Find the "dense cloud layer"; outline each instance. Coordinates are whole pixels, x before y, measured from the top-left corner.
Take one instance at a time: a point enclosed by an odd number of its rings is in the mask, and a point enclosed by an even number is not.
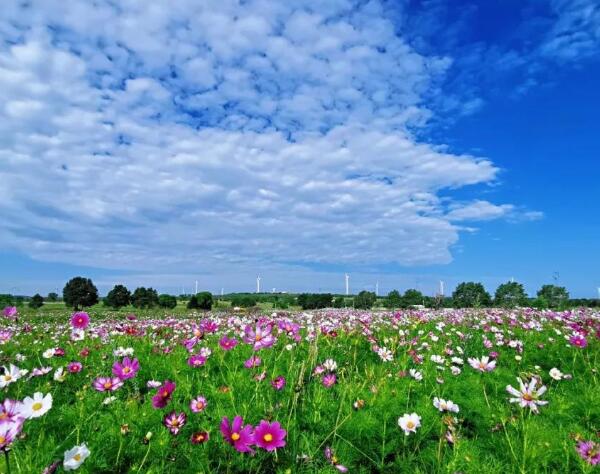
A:
[[[452,59],[418,54],[401,36],[376,1],[358,6],[343,0],[321,3],[317,13],[310,2],[153,1],[95,2],[66,2],[55,0],[28,7],[10,0],[0,14],[0,125],[0,245],[42,259],[115,268],[159,269],[216,268],[248,261],[264,265],[325,263],[372,264],[391,262],[408,265],[450,262],[450,248],[459,238],[459,222],[514,216],[517,206],[484,201],[452,202],[448,190],[494,181],[499,170],[486,159],[450,154],[444,148],[418,142],[409,131],[426,123],[431,114],[423,98],[434,94]]]

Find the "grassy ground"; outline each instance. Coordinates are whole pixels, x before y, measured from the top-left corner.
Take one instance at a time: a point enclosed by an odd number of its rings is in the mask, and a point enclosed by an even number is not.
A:
[[[338,462],[353,472],[478,473],[592,472],[593,467],[581,459],[575,450],[577,438],[595,439],[600,426],[599,340],[590,332],[586,348],[576,348],[564,338],[572,333],[571,323],[586,321],[598,328],[598,313],[563,314],[492,311],[411,312],[400,315],[344,311],[314,312],[312,318],[295,314],[273,318],[276,323],[287,318],[300,324],[300,342],[274,327],[275,345],[257,352],[239,336],[246,323],[254,326],[256,316],[224,314],[189,314],[181,308],[176,319],[165,319],[165,312],[138,313],[139,321],[129,321],[123,316],[131,311],[112,312],[100,307],[89,310],[92,322],[83,341],[71,341],[68,311],[47,305],[39,313],[22,316],[18,323],[2,322],[14,335],[2,347],[1,362],[30,370],[51,366],[53,373],[36,377],[25,376],[4,388],[4,398],[21,400],[35,392],[52,393],[54,406],[43,417],[25,421],[22,438],[15,441],[9,454],[13,472],[40,472],[72,447],[85,442],[92,453],[79,470],[92,473],[113,472],[337,472],[324,455],[324,448],[332,447]],[[255,456],[239,453],[223,441],[219,427],[222,418],[239,415],[255,426],[262,420],[277,420],[287,432],[286,446],[271,453],[258,448]],[[91,386],[96,377],[110,375],[113,363],[122,359],[112,353],[119,347],[131,348],[142,369],[114,393],[98,392]],[[549,390],[540,398],[548,402],[537,415],[508,401],[507,383],[517,387],[517,375],[527,380],[538,375]],[[212,352],[203,367],[190,367],[183,340],[192,337],[194,325],[206,317],[219,323],[218,332],[205,335],[192,350],[208,347]],[[152,408],[151,398],[157,391],[146,386],[149,380],[176,382],[173,398],[165,409]],[[187,414],[187,423],[175,437],[162,425],[163,416],[173,410]],[[466,359],[497,352],[497,368],[484,374],[470,367]],[[328,358],[337,362],[336,383],[328,389],[314,370]],[[421,427],[407,437],[397,424],[400,415],[416,412],[421,418]],[[81,373],[67,375],[63,382],[54,380],[53,372],[73,360],[84,364]],[[458,415],[439,412],[432,403],[435,396],[454,401],[460,408]],[[203,413],[191,413],[189,400],[201,394],[209,401]],[[217,342],[226,333],[240,342],[232,351],[223,350]],[[195,446],[188,440],[195,431],[210,431],[210,441]],[[373,343],[392,351],[394,360],[385,363],[373,349]],[[255,353],[262,359],[261,366],[248,370],[243,363]],[[556,381],[549,377],[549,370],[555,367],[573,378]],[[279,375],[287,380],[283,390],[275,390],[269,382]],[[66,355],[43,358],[45,350],[60,347]],[[412,368],[423,373],[419,382],[407,373]],[[444,438],[450,427],[455,439],[451,444]],[[102,404],[109,394],[117,398],[112,404]],[[460,368],[459,375],[452,375],[451,366]],[[89,348],[88,356],[80,355],[83,348]],[[264,381],[255,379],[264,372]]]

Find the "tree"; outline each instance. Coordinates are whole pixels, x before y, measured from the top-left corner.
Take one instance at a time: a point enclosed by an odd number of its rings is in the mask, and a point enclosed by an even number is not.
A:
[[[0,308],[3,308],[8,306],[12,306],[14,303],[14,299],[12,295],[8,294],[0,294]]]
[[[454,306],[460,308],[473,307],[488,306],[491,302],[491,298],[481,283],[471,282],[463,282],[458,285],[454,291],[452,297]]]
[[[409,289],[403,294],[402,301],[405,307],[408,307],[418,305],[422,305],[424,301],[423,294],[419,291],[415,289]]]
[[[58,294],[54,292],[50,292],[47,296],[47,301],[52,302],[54,302],[58,301],[59,294],[58,296]]]
[[[75,277],[66,284],[63,290],[63,299],[66,305],[75,309],[76,310],[84,307],[88,307],[98,303],[98,291],[91,279],[80,277]]]
[[[385,298],[385,300],[384,304],[386,308],[391,309],[400,308],[402,305],[402,297],[398,290],[393,290],[388,293],[386,300]]]
[[[131,298],[131,303],[134,307],[143,309],[146,308],[150,308],[154,307],[158,305],[158,296],[157,291],[151,288],[139,287],[134,292]]]
[[[255,306],[257,301],[254,296],[250,295],[234,295],[231,300],[231,306],[234,307],[249,308]]]
[[[171,295],[165,294],[161,294],[158,299],[158,303],[160,307],[164,308],[171,309],[175,308],[177,305],[177,301],[176,297]]]
[[[333,306],[333,295],[329,293],[304,293],[299,295],[298,296],[298,303],[303,310],[318,309],[325,308]]]
[[[518,306],[524,306],[527,302],[527,297],[523,285],[517,282],[507,282],[499,285],[495,292],[494,301],[495,305],[502,307],[511,308]]]
[[[336,296],[333,300],[333,307],[336,308],[341,308],[345,307],[345,298],[342,296]]]
[[[364,290],[354,297],[354,307],[358,309],[370,309],[375,302],[377,298],[374,292],[369,292]]]
[[[547,284],[543,285],[537,293],[538,298],[544,299],[547,303],[550,308],[555,308],[559,307],[567,302],[569,298],[569,294],[565,287],[556,286],[556,285]]]
[[[44,301],[43,297],[39,294],[37,293],[30,299],[29,303],[29,307],[33,309],[37,309],[43,306],[44,302]]]
[[[207,310],[211,310],[212,309],[213,301],[212,293],[204,291],[206,292],[201,292],[196,295],[197,300],[199,309]]]
[[[104,304],[113,308],[118,309],[122,307],[127,306],[131,303],[131,294],[129,290],[123,285],[115,285],[113,289],[109,292],[104,300]]]

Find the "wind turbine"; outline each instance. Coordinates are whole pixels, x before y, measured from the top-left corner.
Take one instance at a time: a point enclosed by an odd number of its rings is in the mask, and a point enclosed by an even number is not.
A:
[[[350,278],[348,274],[345,274],[345,294],[348,295],[349,295],[349,278]]]
[[[257,276],[256,281],[256,293],[260,293],[260,283],[261,277],[259,276]]]
[[[377,280],[375,287],[375,292],[376,296],[379,296],[379,283]]]
[[[444,282],[440,280],[439,285],[439,292],[441,296],[444,296]]]

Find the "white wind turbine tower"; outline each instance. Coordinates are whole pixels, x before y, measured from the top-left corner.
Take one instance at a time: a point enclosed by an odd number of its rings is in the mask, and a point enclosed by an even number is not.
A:
[[[198,280],[196,280],[195,283],[195,294],[198,294]]]
[[[257,276],[256,281],[256,293],[260,293],[260,283],[261,277],[259,276]]]
[[[440,280],[439,285],[439,292],[441,296],[444,296],[444,282]]]
[[[375,287],[375,292],[376,296],[379,296],[379,283],[377,280]]]
[[[349,295],[349,275],[347,274],[345,274],[345,294],[348,295]]]

